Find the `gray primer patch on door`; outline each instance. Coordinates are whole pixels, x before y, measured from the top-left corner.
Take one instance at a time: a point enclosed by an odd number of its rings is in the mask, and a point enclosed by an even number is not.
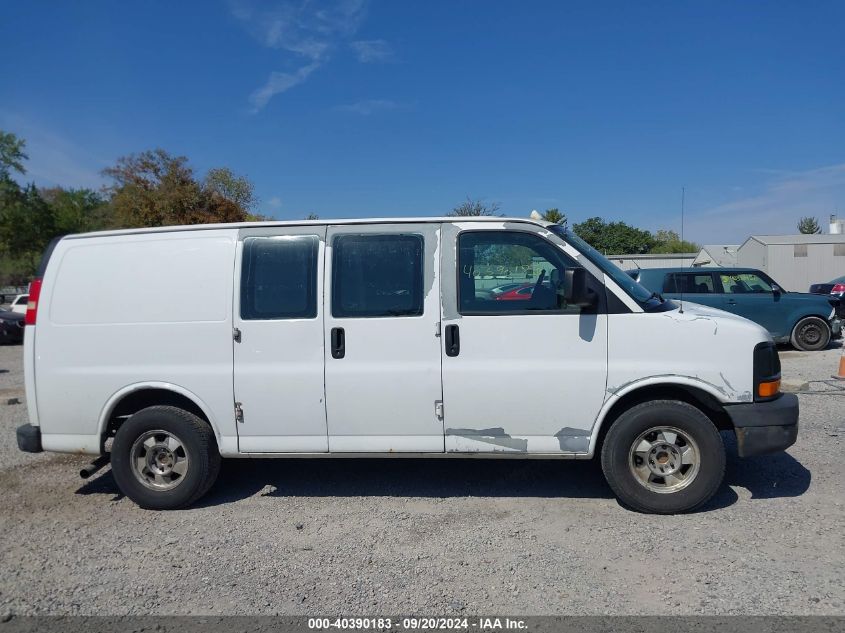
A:
[[[590,430],[565,427],[558,431],[555,435],[558,439],[561,451],[570,452],[586,452],[589,450]]]
[[[457,307],[457,281],[455,272],[457,265],[457,237],[459,233],[452,224],[444,223],[441,230],[441,274],[440,285],[442,312],[444,320],[452,320],[460,318]]]
[[[473,440],[507,448],[523,452],[527,452],[527,439],[513,438],[509,435],[505,433],[504,429],[500,427],[483,429],[449,428],[445,430],[445,434],[458,436]]]

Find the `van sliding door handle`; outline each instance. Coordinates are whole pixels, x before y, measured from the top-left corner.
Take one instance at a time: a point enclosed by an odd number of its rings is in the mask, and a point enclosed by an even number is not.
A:
[[[331,353],[333,358],[337,359],[341,359],[345,357],[345,332],[343,328],[336,327],[331,329]]]
[[[456,325],[448,325],[445,329],[445,334],[444,339],[446,355],[452,357],[459,355],[460,349],[460,344],[459,327]]]

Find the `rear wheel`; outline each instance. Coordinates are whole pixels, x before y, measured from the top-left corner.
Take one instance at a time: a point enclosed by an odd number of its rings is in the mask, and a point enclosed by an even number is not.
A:
[[[827,322],[819,317],[805,317],[796,324],[791,335],[791,342],[794,347],[800,350],[807,351],[816,351],[826,348],[831,338],[831,331]]]
[[[603,471],[610,486],[623,503],[641,512],[668,514],[691,510],[709,500],[718,489],[723,479],[725,466],[725,450],[718,431],[709,418],[697,408],[682,401],[663,400],[643,403],[624,412],[611,426],[604,440],[601,457]]]
[[[119,427],[111,450],[111,462],[113,474],[121,491],[143,508],[161,510],[182,508],[196,501],[210,489],[219,473],[220,459],[213,432],[207,423],[185,410],[169,406],[153,406],[137,412]]]

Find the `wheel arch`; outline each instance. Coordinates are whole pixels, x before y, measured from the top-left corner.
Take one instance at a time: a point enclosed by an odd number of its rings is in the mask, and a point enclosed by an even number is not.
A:
[[[664,379],[645,379],[626,386],[624,390],[617,391],[605,403],[598,416],[591,435],[589,450],[589,457],[594,456],[600,449],[605,436],[615,420],[624,412],[640,403],[655,400],[678,400],[696,407],[709,417],[718,430],[735,430],[732,422],[723,405],[725,395],[708,383],[688,378],[676,377],[675,381],[668,381]]]
[[[790,335],[793,333],[797,325],[804,319],[812,317],[817,318],[823,321],[830,327],[829,319],[831,315],[825,316],[814,311],[814,312],[805,313],[801,313],[794,317],[789,331]]]
[[[106,440],[113,435],[123,420],[132,414],[146,407],[158,405],[167,405],[181,408],[197,416],[209,425],[219,444],[220,432],[208,406],[194,393],[179,385],[163,382],[142,382],[126,386],[114,393],[104,406],[99,418],[98,431],[101,441],[101,452],[105,452],[104,447]]]

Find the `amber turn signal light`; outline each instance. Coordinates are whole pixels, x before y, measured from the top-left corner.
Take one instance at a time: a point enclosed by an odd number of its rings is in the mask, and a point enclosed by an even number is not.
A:
[[[781,380],[777,379],[772,381],[762,382],[758,384],[758,397],[765,398],[775,396],[779,392],[780,388]]]

